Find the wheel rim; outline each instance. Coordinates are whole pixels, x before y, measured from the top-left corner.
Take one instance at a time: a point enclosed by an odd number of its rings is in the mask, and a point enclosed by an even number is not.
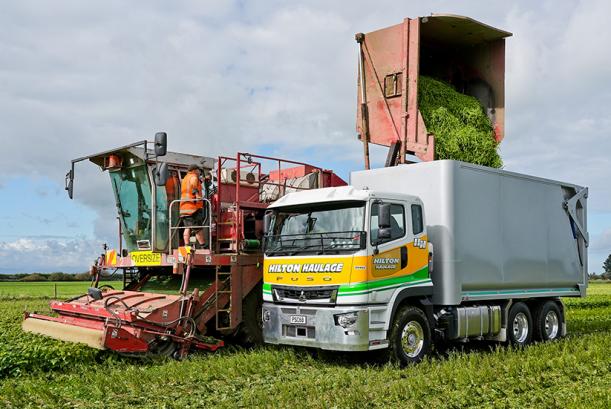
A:
[[[513,323],[513,329],[514,339],[519,343],[523,343],[527,340],[529,330],[528,325],[528,320],[526,316],[523,312],[518,312],[514,318]]]
[[[544,323],[545,327],[545,332],[548,339],[555,339],[559,331],[559,321],[558,316],[555,311],[549,310],[546,315]]]
[[[414,358],[418,356],[422,350],[424,345],[424,332],[422,326],[418,322],[414,321],[409,321],[405,326],[402,332],[401,340],[402,348],[406,355],[411,358]]]

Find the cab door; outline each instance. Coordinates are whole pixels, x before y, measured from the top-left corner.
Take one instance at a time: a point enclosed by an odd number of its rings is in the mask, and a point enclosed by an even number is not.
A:
[[[370,302],[384,302],[388,301],[390,290],[397,285],[409,264],[409,245],[412,241],[409,227],[409,207],[406,202],[393,200],[383,200],[383,203],[390,205],[390,237],[378,240],[380,201],[371,202],[369,224],[370,228],[369,243],[371,247],[371,254],[368,271],[368,282],[370,293]]]
[[[420,201],[402,201],[384,200],[383,204],[390,204],[390,237],[383,240],[378,240],[378,219],[380,204],[375,202],[371,202],[370,221],[370,242],[372,253],[369,265],[368,276],[370,295],[370,302],[388,302],[395,289],[415,284],[424,279],[428,278],[428,259],[427,240],[423,216],[423,207]]]

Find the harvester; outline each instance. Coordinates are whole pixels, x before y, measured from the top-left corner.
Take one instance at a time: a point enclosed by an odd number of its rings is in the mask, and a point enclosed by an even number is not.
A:
[[[23,325],[24,330],[127,354],[146,354],[151,353],[183,357],[192,347],[213,351],[224,344],[223,340],[229,337],[245,344],[261,343],[261,282],[263,218],[266,207],[283,195],[293,191],[344,185],[344,181],[332,172],[303,163],[240,152],[234,157],[221,156],[217,158],[166,152],[167,134],[158,132],[151,150],[151,142],[144,141],[73,160],[66,178],[66,191],[73,197],[76,164],[87,159],[109,174],[118,212],[119,249],[105,249],[91,269],[93,286],[87,294],[65,301],[53,301],[49,304],[54,316],[27,312]],[[179,215],[181,181],[194,163],[209,176],[204,183],[203,208],[205,217],[202,225],[191,227],[203,229],[206,239],[202,249],[183,242],[183,227]],[[98,286],[101,272],[122,271],[123,289],[115,289],[110,286]]]
[[[24,330],[128,354],[155,353],[183,357],[191,347],[215,351],[228,338],[249,343],[262,341],[261,317],[263,264],[262,245],[266,207],[287,193],[303,190],[347,185],[331,171],[302,163],[246,153],[216,158],[166,152],[167,135],[158,133],[153,144],[145,141],[74,160],[66,178],[66,189],[72,199],[76,163],[88,160],[109,173],[117,206],[119,225],[119,249],[105,249],[92,268],[93,285],[86,294],[70,300],[50,302],[53,316],[27,312],[23,325]],[[499,142],[504,136],[504,38],[511,34],[465,17],[449,15],[433,15],[405,20],[400,24],[369,33],[355,35],[360,51],[358,90],[357,134],[364,146],[365,168],[370,168],[369,143],[390,147],[386,167],[409,162],[415,157],[422,161],[435,160],[435,136],[428,132],[418,109],[418,79],[421,74],[441,79],[480,100],[494,127],[494,136]],[[181,180],[193,162],[212,175],[212,183],[205,184],[204,211],[206,217],[202,226],[207,238],[205,248],[199,249],[183,241],[179,213]],[[98,285],[101,272],[120,270],[123,276],[123,290]],[[341,247],[346,239],[339,239],[330,246]]]

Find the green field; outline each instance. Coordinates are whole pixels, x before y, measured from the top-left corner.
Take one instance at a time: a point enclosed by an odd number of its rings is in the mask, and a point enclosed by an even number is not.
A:
[[[378,364],[371,355],[320,354],[303,349],[263,347],[253,350],[226,348],[216,354],[196,353],[183,362],[161,359],[138,361],[21,332],[19,326],[24,308],[43,310],[48,300],[30,298],[0,300],[0,407],[60,407],[65,408],[112,407],[165,407],[169,408],[200,407],[310,407],[325,408],[402,407],[433,408],[492,407],[523,408],[527,407],[598,408],[611,407],[611,283],[593,283],[586,299],[565,299],[569,336],[561,341],[534,345],[518,350],[492,344],[481,343],[451,349],[448,354],[437,354],[419,365],[403,369],[387,364]]]
[[[0,282],[0,299],[20,297],[21,298],[67,298],[86,293],[91,284],[89,281],[59,281],[57,282]],[[109,281],[107,282],[100,282],[100,285],[111,285],[115,288],[122,288],[122,281]]]

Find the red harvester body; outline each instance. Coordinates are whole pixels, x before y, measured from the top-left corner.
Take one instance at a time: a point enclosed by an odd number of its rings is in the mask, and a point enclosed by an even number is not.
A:
[[[160,163],[155,155],[146,148],[138,148],[143,142],[75,160],[67,178],[67,188],[71,196],[75,162],[88,159],[110,174],[119,213],[119,250],[105,250],[94,266],[94,285],[87,294],[65,301],[54,301],[49,304],[55,316],[27,313],[23,325],[24,330],[128,354],[155,353],[183,357],[192,347],[214,351],[223,345],[222,337],[231,336],[248,343],[261,341],[260,312],[261,299],[263,218],[268,205],[289,191],[346,185],[344,181],[331,171],[302,163],[246,153],[216,159],[175,153],[163,154],[167,171],[165,183],[158,184]],[[184,227],[179,223],[180,185],[189,165],[197,163],[210,177],[203,197],[205,217],[202,226],[207,241],[204,247],[196,249],[182,240]],[[100,272],[118,270],[123,272],[123,291],[101,287],[96,289]]]

